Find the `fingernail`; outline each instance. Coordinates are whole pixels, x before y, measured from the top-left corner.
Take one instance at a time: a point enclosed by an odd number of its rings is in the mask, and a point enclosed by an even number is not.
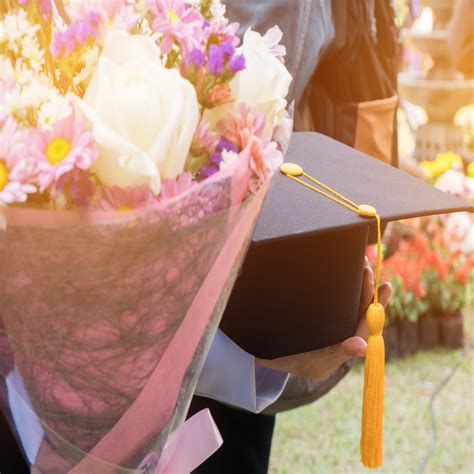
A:
[[[367,256],[365,256],[365,266],[368,266],[369,264],[369,260]]]

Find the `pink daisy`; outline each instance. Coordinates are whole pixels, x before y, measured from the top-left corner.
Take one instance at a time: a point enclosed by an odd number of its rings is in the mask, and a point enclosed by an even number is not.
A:
[[[26,202],[28,194],[36,192],[36,187],[30,183],[33,172],[33,165],[25,159],[25,146],[19,131],[17,124],[13,119],[9,118],[5,123],[0,132],[0,204],[8,204],[16,202]]]
[[[196,8],[190,7],[182,0],[148,0],[148,6],[151,12],[155,15],[153,23],[153,30],[162,35],[160,46],[162,52],[166,54],[170,51],[175,41],[178,42],[183,51],[183,55],[186,56],[194,49],[200,47],[200,40],[204,23],[204,19],[201,14]]]
[[[192,180],[192,174],[188,172],[184,172],[173,179],[163,180],[161,190],[160,199],[170,199],[179,195],[191,188],[195,184]]]
[[[218,127],[222,134],[222,135],[242,149],[246,147],[252,137],[261,137],[265,126],[265,118],[263,114],[252,110],[247,104],[241,103],[236,110],[232,110],[227,118],[219,122]]]
[[[31,153],[36,162],[39,183],[41,193],[48,188],[54,188],[55,184],[63,175],[76,169],[87,170],[98,156],[99,150],[93,139],[92,132],[86,128],[86,120],[80,115],[74,113],[64,119],[55,123],[51,131],[44,132],[38,128],[33,130],[31,134]]]
[[[113,210],[123,212],[130,211],[134,209],[147,207],[153,205],[155,202],[155,197],[148,186],[143,186],[123,188],[114,186],[109,188],[103,188],[101,198],[97,204],[97,208],[104,211],[109,211]]]
[[[236,35],[236,33],[239,27],[239,23],[229,23],[228,19],[223,19],[225,20],[213,22],[204,28],[204,33],[207,39],[207,44],[221,44],[230,41],[233,45],[235,47],[239,46],[240,40]]]

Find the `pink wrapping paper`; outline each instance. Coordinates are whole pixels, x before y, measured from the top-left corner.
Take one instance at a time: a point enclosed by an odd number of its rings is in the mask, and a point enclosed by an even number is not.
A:
[[[247,176],[235,172],[234,178],[226,173],[202,183],[158,209],[144,210],[128,214],[80,214],[26,209],[9,209],[6,214],[8,226],[0,235],[2,278],[0,289],[2,302],[3,332],[0,325],[0,369],[4,378],[15,367],[21,375],[34,411],[46,433],[33,469],[37,472],[109,473],[134,472],[148,453],[154,453],[158,462],[169,437],[183,421],[199,372],[221,316],[241,262],[268,186],[264,185],[257,194],[239,203]]]

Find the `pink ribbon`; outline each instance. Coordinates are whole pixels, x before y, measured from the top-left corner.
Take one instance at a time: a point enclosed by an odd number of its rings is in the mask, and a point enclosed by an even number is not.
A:
[[[168,440],[153,474],[187,474],[193,471],[213,454],[222,445],[223,441],[221,436],[208,409],[204,409],[189,419],[174,432]],[[143,469],[150,465],[154,465],[158,459],[156,454],[150,454],[142,463],[140,468]]]

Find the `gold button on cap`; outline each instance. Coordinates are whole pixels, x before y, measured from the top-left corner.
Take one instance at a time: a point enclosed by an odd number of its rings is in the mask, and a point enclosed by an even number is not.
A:
[[[369,205],[364,204],[359,206],[358,207],[358,212],[360,216],[365,217],[375,217],[377,213],[376,209],[373,207]]]
[[[303,168],[300,166],[294,163],[283,163],[280,167],[280,171],[284,174],[292,176],[299,176],[303,174]]]

